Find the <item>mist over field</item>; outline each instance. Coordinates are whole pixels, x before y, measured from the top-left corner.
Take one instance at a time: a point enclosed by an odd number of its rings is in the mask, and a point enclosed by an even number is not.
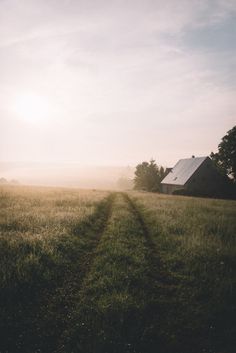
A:
[[[19,162],[17,163],[0,163],[0,178],[5,178],[9,182],[33,185],[56,186],[87,188],[114,189],[124,189],[131,188],[124,181],[131,182],[134,176],[134,168],[129,166],[125,167],[103,166],[84,166],[74,163],[23,163]]]

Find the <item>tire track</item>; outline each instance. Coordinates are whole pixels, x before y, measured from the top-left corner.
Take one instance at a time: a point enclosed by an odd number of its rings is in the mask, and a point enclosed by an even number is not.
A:
[[[159,257],[158,251],[156,245],[153,241],[149,232],[148,228],[140,211],[136,203],[131,199],[127,193],[122,193],[123,197],[129,206],[130,210],[136,219],[138,223],[139,223],[142,230],[143,236],[145,237],[147,246],[148,246],[152,261],[153,262],[155,257],[155,265],[157,264],[157,260]]]
[[[191,339],[191,334],[187,324],[189,317],[186,311],[186,305],[193,308],[191,312],[194,316],[194,305],[198,304],[188,296],[188,285],[185,279],[181,278],[168,270],[162,258],[161,248],[153,241],[150,233],[143,217],[141,208],[135,201],[130,198],[128,194],[123,194],[124,199],[126,200],[140,225],[143,231],[148,249],[149,275],[149,284],[146,290],[148,294],[147,301],[149,309],[149,313],[146,325],[153,328],[150,334],[151,339],[159,336],[161,340],[152,346],[150,338],[146,342],[146,347],[151,347],[143,351],[154,352],[158,351],[161,353],[170,353],[174,352],[179,353],[196,351],[192,348]],[[182,286],[186,286],[186,290],[183,297]],[[156,345],[159,344],[158,349]]]
[[[113,207],[117,194],[112,192],[107,198],[98,204],[95,212],[90,217],[73,229],[73,236],[78,237],[84,236],[85,244],[88,242],[87,235],[93,238],[92,243],[92,248],[81,259],[81,265],[79,269],[79,273],[72,273],[70,278],[66,279],[65,283],[62,290],[65,299],[63,316],[64,316],[63,326],[56,340],[56,347],[49,348],[47,352],[50,353],[54,352],[55,353],[64,352],[64,334],[70,326],[70,322],[72,314],[76,305],[85,281],[91,270],[92,265],[96,256],[97,249],[105,232],[111,216]]]
[[[129,205],[131,211],[140,225],[144,236],[146,240],[147,247],[149,248],[149,259],[152,276],[153,281],[158,281],[162,283],[162,285],[166,285],[173,288],[177,283],[176,279],[174,279],[172,275],[164,268],[158,248],[155,242],[153,241],[147,226],[140,210],[137,204],[130,197],[127,193],[122,193],[123,197]]]
[[[56,352],[87,352],[91,353],[100,352],[133,352],[137,351],[144,352],[155,352],[162,339],[161,329],[160,325],[167,311],[165,307],[163,316],[162,298],[170,293],[170,286],[162,285],[164,281],[157,249],[150,235],[141,213],[135,203],[124,193],[117,193],[117,198],[111,217],[108,221],[108,226],[104,231],[102,238],[89,269],[86,273],[80,287],[73,301],[74,305],[71,309],[71,319],[68,317],[68,331],[65,331]],[[149,330],[143,329],[143,326]]]
[[[128,204],[132,213],[133,213],[138,222],[141,226],[142,230],[148,244],[152,250],[153,251],[157,250],[155,249],[156,247],[150,236],[150,234],[145,222],[140,211],[135,203],[129,196],[127,193],[122,193],[123,197]]]
[[[98,204],[93,214],[80,223],[72,229],[71,238],[60,239],[58,246],[61,256],[65,259],[59,270],[61,269],[59,284],[56,288],[45,292],[41,297],[41,301],[39,305],[39,311],[35,321],[38,338],[33,337],[34,342],[30,346],[29,342],[25,352],[36,351],[41,351],[45,353],[60,352],[61,337],[67,328],[73,308],[78,298],[78,293],[83,285],[85,279],[90,270],[91,266],[96,255],[97,248],[105,231],[111,215],[114,202],[116,197],[116,193],[112,193]]]
[[[130,346],[137,346],[136,339],[133,331],[138,332],[142,331],[142,324],[139,318],[142,317],[139,306],[143,299],[142,291],[137,292],[137,287],[145,288],[146,281],[147,277],[145,271],[148,266],[148,261],[146,241],[139,223],[122,193],[116,193],[117,197],[111,217],[97,250],[97,256],[95,257],[89,272],[84,278],[83,282],[77,295],[77,299],[68,328],[61,340],[60,348],[57,352],[85,352],[93,353],[97,352],[101,353],[106,352],[117,353],[130,351]],[[139,322],[137,326],[133,324]],[[135,246],[138,241],[138,247]],[[138,338],[141,335],[136,334]]]
[[[115,201],[117,195],[115,193],[111,193],[108,197],[97,205],[96,210],[91,216],[74,228],[73,235],[77,236],[84,237],[85,241],[88,242],[88,232],[91,238],[92,234],[92,247],[89,252],[89,255],[86,253],[83,263],[83,267],[79,269],[82,270],[81,282],[81,286],[86,275],[90,270],[91,265],[95,256],[96,256],[96,252],[97,248],[109,222],[112,212],[113,205]]]
[[[81,257],[81,262],[79,270],[79,276],[77,279],[77,284],[75,289],[77,293],[83,285],[84,280],[90,271],[94,258],[95,258],[97,249],[111,217],[113,205],[115,201],[116,195],[115,193],[112,193],[104,200],[98,204],[94,213],[83,222],[73,229],[73,235],[84,239],[85,243],[90,242],[90,247],[89,251],[84,253]],[[74,274],[72,272],[72,277]]]

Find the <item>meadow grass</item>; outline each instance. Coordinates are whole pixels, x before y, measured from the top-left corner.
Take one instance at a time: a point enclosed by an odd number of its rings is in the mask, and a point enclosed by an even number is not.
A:
[[[44,351],[50,352],[55,342],[54,336],[58,336],[63,321],[61,311],[65,312],[66,301],[69,301],[70,293],[65,296],[64,287],[70,290],[72,281],[79,282],[79,278],[88,261],[88,255],[92,250],[105,216],[107,204],[107,192],[99,191],[87,191],[68,189],[28,187],[1,187],[0,192],[0,294],[1,304],[0,351],[6,351],[13,352],[18,351],[31,352],[42,344],[42,336],[46,336]]]
[[[236,346],[236,216],[236,202],[211,199],[205,199],[141,193],[131,193],[137,204],[144,218],[155,246],[157,255],[164,271],[169,275],[165,275],[176,283],[176,297],[169,301],[169,308],[168,312],[172,317],[168,324],[163,323],[162,327],[173,334],[175,350],[218,352],[233,352]]]
[[[236,202],[134,192],[128,194],[53,188],[19,187],[0,187],[0,198],[0,352],[88,353],[233,353],[236,345],[236,326],[235,319],[236,297],[235,293],[236,277]]]

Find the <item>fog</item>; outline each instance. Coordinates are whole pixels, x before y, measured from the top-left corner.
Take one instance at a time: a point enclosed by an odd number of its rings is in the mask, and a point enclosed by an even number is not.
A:
[[[49,186],[54,186],[73,187],[93,189],[95,188],[104,189],[126,189],[132,187],[132,181],[134,174],[134,168],[129,166],[125,167],[93,166],[84,166],[73,163],[60,163],[56,164],[38,163],[22,163],[0,163],[0,178],[6,179],[7,183],[16,184],[38,185]]]

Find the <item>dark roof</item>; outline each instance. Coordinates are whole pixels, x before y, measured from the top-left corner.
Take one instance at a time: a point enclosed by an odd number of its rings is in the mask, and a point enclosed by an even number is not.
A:
[[[162,184],[185,185],[186,183],[199,167],[208,157],[193,157],[195,158],[182,159],[177,162],[177,163],[169,173],[162,181],[161,184]]]

